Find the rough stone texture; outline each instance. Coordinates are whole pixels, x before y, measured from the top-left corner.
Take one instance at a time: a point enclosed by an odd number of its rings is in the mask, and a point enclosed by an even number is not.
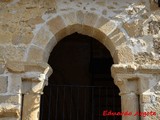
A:
[[[7,92],[8,82],[8,77],[6,76],[0,76],[0,93],[4,93]]]
[[[124,28],[130,37],[134,37],[141,36],[142,32],[142,23],[139,19],[138,21],[135,21],[131,23],[125,23],[123,24],[123,28]]]
[[[85,0],[72,0],[68,1],[60,0],[1,0],[0,3],[0,84],[0,120],[15,120],[19,119],[21,105],[14,105],[16,104],[20,104],[20,99],[21,93],[38,94],[42,91],[47,79],[52,72],[47,63],[50,53],[57,43],[59,41],[64,37],[75,32],[87,35],[95,38],[103,44],[110,51],[116,65],[113,66],[112,71],[112,75],[121,91],[121,93],[126,94],[122,98],[123,105],[122,106],[123,110],[129,110],[134,111],[138,109],[129,106],[134,102],[137,106],[137,93],[142,97],[141,107],[142,111],[149,111],[151,110],[159,112],[159,85],[158,81],[160,80],[160,71],[159,66],[160,62],[160,10],[155,0],[122,0],[118,1],[104,0]],[[25,120],[38,120],[39,102],[39,95],[25,95],[24,99],[23,118]],[[143,117],[140,119],[151,120],[149,119],[158,120],[155,116],[150,117]],[[132,119],[124,116],[123,120]],[[141,74],[148,75],[145,77]]]
[[[31,61],[38,61],[36,62],[41,61],[46,61],[44,58],[44,53],[45,51],[43,49],[36,46],[31,46],[30,50],[29,48],[28,61],[30,60]]]
[[[130,48],[126,46],[122,46],[122,47],[116,50],[115,53],[114,59],[116,63],[120,62],[121,63],[132,63],[134,61],[134,57]]]
[[[143,64],[149,63],[150,64],[160,64],[159,60],[160,62],[160,58],[159,57],[156,61],[154,58],[152,54],[149,54],[145,52],[143,53],[139,53],[139,54],[134,56],[135,58],[135,62],[142,65]]]
[[[0,104],[0,118],[6,117],[10,117],[10,116],[14,118],[15,117],[19,117],[20,115],[20,106],[19,105],[15,105],[7,103],[4,103]]]
[[[0,103],[7,103],[16,104],[20,104],[21,102],[20,95],[0,95]]]
[[[57,17],[51,20],[47,23],[50,29],[53,33],[54,34],[55,34],[61,30],[65,27],[65,24],[63,20],[60,16],[57,16]]]
[[[24,102],[23,111],[25,111],[27,112],[23,112],[23,118],[21,119],[26,120],[38,120],[39,116],[39,112],[40,100],[40,95],[34,95],[30,94],[32,95],[25,95],[24,98]]]
[[[159,54],[160,56],[160,38],[157,38],[153,39],[154,44],[154,48],[155,52]]]

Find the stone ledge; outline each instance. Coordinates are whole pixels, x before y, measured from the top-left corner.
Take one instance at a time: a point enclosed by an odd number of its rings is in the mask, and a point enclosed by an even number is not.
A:
[[[49,65],[49,64],[42,62],[30,62],[16,61],[7,61],[6,66],[9,72],[16,73],[22,73],[34,71],[43,73],[47,75],[48,76],[50,76],[52,73],[52,69]]]
[[[127,73],[127,74],[131,73],[135,73],[150,74],[160,74],[160,69],[159,65],[148,65],[150,64],[146,65],[131,64],[115,64],[111,67],[112,75],[113,77],[115,73],[116,74],[119,73],[123,74]]]
[[[9,116],[16,117],[20,117],[20,105],[15,105],[7,103],[1,103],[0,106],[0,119],[3,117],[11,117]]]
[[[20,94],[18,95],[0,95],[0,103],[8,103],[16,105],[14,104],[20,104],[21,100],[20,98]]]

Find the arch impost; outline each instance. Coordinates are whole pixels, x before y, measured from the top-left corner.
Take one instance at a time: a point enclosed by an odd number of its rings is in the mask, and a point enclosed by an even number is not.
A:
[[[15,80],[16,80],[16,76],[18,80],[19,78],[20,80],[20,84],[21,88],[20,92],[23,94],[42,94],[43,89],[44,87],[48,82],[48,78],[52,73],[52,69],[47,63],[41,62],[34,62],[26,61],[28,62],[20,61],[7,61],[5,66],[6,66],[7,71],[13,76],[15,76],[11,78]]]
[[[133,74],[137,73],[144,74],[160,74],[160,68],[158,64],[148,64],[144,65],[134,64],[115,64],[111,67],[112,75],[113,76],[115,76],[117,74]]]
[[[42,62],[38,62],[26,61],[28,62],[22,61],[7,61],[6,63],[6,67],[9,72],[12,73],[18,73],[16,74],[31,72],[38,72],[42,74],[44,74],[49,77],[52,73],[52,69],[48,63]]]

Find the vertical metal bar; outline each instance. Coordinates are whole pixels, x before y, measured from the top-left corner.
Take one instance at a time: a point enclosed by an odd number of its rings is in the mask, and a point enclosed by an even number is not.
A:
[[[59,91],[59,87],[57,86],[55,86],[57,90],[56,97],[56,111],[54,112],[56,112],[55,116],[55,120],[57,120],[58,116],[57,118],[58,110],[58,103]]]
[[[84,95],[85,93],[84,98],[84,120],[86,120],[86,115],[87,103],[86,105],[87,101],[86,95],[87,89],[87,87],[85,87],[84,90]]]
[[[115,89],[112,85],[113,97],[113,111],[115,111]],[[113,115],[114,119],[115,120],[115,115],[114,116]]]
[[[105,87],[106,91],[106,96],[105,94],[106,98],[106,109],[108,109],[108,104],[107,106],[108,101],[107,103],[108,94],[108,90],[107,87]],[[108,117],[104,116],[106,117],[106,120],[108,120]]]
[[[92,120],[94,120],[94,88],[92,86],[91,90],[92,96]]]
[[[23,112],[24,100],[24,94],[22,94],[21,103],[21,120],[23,119]]]
[[[63,120],[64,120],[65,110],[65,86],[63,86]]]
[[[72,87],[70,87],[71,89],[71,96],[70,99],[71,97],[70,101],[71,99],[70,104],[70,120],[72,120]]]
[[[43,115],[44,103],[44,95],[41,95],[41,100],[40,104],[41,102],[40,112],[41,110],[40,114],[41,112],[40,116],[40,120],[43,120]]]
[[[101,105],[100,102],[101,104],[100,100],[101,99],[100,96],[101,98],[100,94],[101,90],[100,92],[101,88],[100,86],[98,89],[99,96],[97,97],[99,97],[98,102],[98,120],[100,120],[100,112],[101,108],[100,105]]]
[[[49,87],[49,109],[48,116],[48,120],[50,120],[51,112],[51,100],[52,96],[51,91],[51,87]]]
[[[78,91],[77,96],[77,120],[80,118],[78,118],[79,116],[79,87],[77,87]]]
[[[140,95],[137,95],[138,99],[138,101],[139,113],[141,112],[141,108],[140,101]],[[139,120],[141,120],[141,116],[139,116]]]

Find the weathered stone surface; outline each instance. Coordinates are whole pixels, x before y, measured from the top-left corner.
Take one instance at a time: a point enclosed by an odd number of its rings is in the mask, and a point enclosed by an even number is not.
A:
[[[99,28],[100,32],[101,30],[106,36],[110,36],[108,35],[112,34],[112,32],[114,32],[117,27],[115,23],[113,21],[109,21],[104,25]]]
[[[8,77],[6,76],[0,76],[0,93],[6,93],[7,92],[8,82]]]
[[[16,104],[20,104],[21,102],[21,101],[20,97],[21,99],[20,95],[21,94],[17,95],[0,95],[0,103],[10,103],[16,105]]]
[[[125,23],[123,24],[123,28],[124,28],[130,37],[136,37],[141,36],[142,32],[142,22],[138,20],[139,21],[135,21],[131,23]]]
[[[0,35],[0,44],[7,44],[11,43],[12,36],[11,33],[7,32],[1,32]]]
[[[24,58],[26,47],[24,46],[17,46],[19,47],[15,46],[7,45],[8,46],[4,46],[6,47],[1,51],[4,57],[5,58],[9,60],[12,60],[15,61],[13,60],[17,61],[25,59]]]
[[[28,61],[35,61],[40,62],[41,61],[45,61],[44,56],[44,50],[43,49],[36,46],[31,46],[29,50],[28,57]]]
[[[154,59],[153,55],[151,54],[149,54],[145,52],[144,53],[140,52],[142,53],[139,53],[133,57],[135,57],[135,62],[142,65],[143,64],[147,64],[145,63],[152,64],[160,64],[159,59]]]
[[[8,92],[11,94],[20,94],[21,92],[21,83],[22,85],[21,80],[21,76],[20,75],[12,74],[9,76],[9,81],[10,79],[8,87]]]
[[[134,57],[130,48],[126,46],[122,46],[118,48],[115,52],[115,54],[113,58],[115,60],[116,64],[117,62],[122,63],[132,63],[134,61]]]
[[[154,44],[154,48],[155,52],[159,54],[160,56],[160,38],[156,38],[153,40]]]
[[[111,41],[114,43],[115,47],[117,47],[126,42],[126,40],[125,36],[122,32],[118,32],[120,33],[116,33],[115,36],[113,32],[112,34],[113,34],[111,38],[110,36]],[[119,31],[118,29],[117,31]]]
[[[150,0],[150,8],[153,12],[154,11],[159,9],[157,2],[156,1],[158,0]]]
[[[7,117],[20,117],[20,106],[18,105],[11,104],[5,103],[1,103],[0,106],[0,118]]]
[[[75,12],[71,12],[62,16],[64,17],[65,21],[64,21],[67,26],[77,24],[77,20],[76,13]]]
[[[19,118],[9,117],[2,117],[4,118],[0,118],[2,120],[19,120]]]
[[[47,23],[49,27],[49,28],[53,33],[54,34],[55,34],[61,30],[61,29],[65,28],[65,24],[62,18],[60,17],[62,16],[58,16],[54,18]]]
[[[30,94],[32,95],[25,95],[24,98],[24,102],[23,111],[26,111],[22,113],[24,114],[22,116],[24,117],[21,119],[28,120],[38,120],[39,116],[39,112],[40,102],[40,95],[34,95]]]
[[[33,40],[33,43],[38,46],[42,48],[46,48],[47,50],[47,47],[46,47],[50,40],[52,39],[53,35],[49,30],[47,26],[44,26],[44,27],[40,29],[40,30],[36,35]]]
[[[20,73],[25,71],[25,70],[24,66],[22,62],[21,63],[16,61],[7,61],[7,62],[6,66],[9,71],[13,72],[17,73],[15,72]]]
[[[0,64],[0,74],[3,74],[5,70],[5,65],[4,64]]]
[[[39,24],[45,21],[40,17],[42,16],[37,16],[37,17],[29,19],[27,22],[27,23],[30,27],[34,28],[36,24]]]
[[[84,18],[84,23],[82,24],[90,26],[94,26],[97,20],[98,16],[99,15],[92,13],[85,13]]]
[[[0,103],[7,103],[0,105],[0,120],[18,120],[21,106],[11,105],[20,103],[20,97],[17,93],[23,93],[36,94],[41,92],[45,83],[44,81],[52,72],[48,64],[44,63],[48,61],[48,57],[52,50],[59,40],[68,35],[76,32],[90,36],[98,40],[109,49],[114,60],[114,63],[118,65],[112,69],[112,72],[114,79],[116,74],[123,74],[120,76],[127,76],[130,74],[137,79],[136,81],[132,78],[125,78],[118,76],[117,82],[121,88],[121,94],[123,91],[122,102],[122,110],[140,111],[137,108],[137,96],[134,94],[143,94],[143,92],[149,94],[150,98],[146,97],[142,98],[141,109],[143,111],[148,111],[152,110],[160,113],[159,109],[160,105],[159,100],[156,96],[148,92],[150,90],[157,95],[159,95],[159,84],[158,86],[159,76],[156,74],[160,74],[159,63],[159,49],[160,27],[159,23],[160,19],[160,15],[159,8],[155,0],[144,1],[136,0],[131,0],[126,2],[126,0],[117,1],[103,0],[89,2],[88,0],[84,1],[76,0],[65,1],[61,0],[33,0],[29,1],[25,0],[1,0],[0,5],[0,75]],[[23,120],[38,120],[39,102],[40,96],[29,95],[24,97]],[[149,117],[142,117],[141,119],[149,120],[151,119],[156,120],[155,116],[151,116]],[[123,119],[140,119],[138,118],[129,116],[129,117],[124,116]],[[4,93],[9,95],[3,97]],[[129,106],[134,103],[135,106]],[[144,77],[140,77],[143,73]],[[128,95],[123,94],[128,92]],[[40,77],[44,75],[46,77]]]
[[[109,21],[107,18],[101,16],[97,21],[96,25],[94,26],[99,29],[100,28],[106,25]]]
[[[81,11],[77,11],[76,13],[77,19],[77,23],[78,23],[82,25],[83,25],[84,21],[84,13]]]

